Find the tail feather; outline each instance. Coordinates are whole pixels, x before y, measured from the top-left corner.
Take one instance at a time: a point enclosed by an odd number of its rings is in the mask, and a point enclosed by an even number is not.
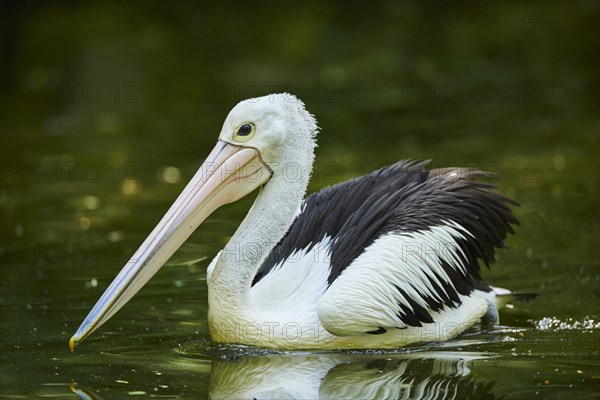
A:
[[[492,292],[494,297],[493,299],[496,306],[499,309],[503,307],[507,304],[514,300],[521,301],[530,301],[536,298],[538,295],[537,293],[529,292],[511,292],[510,290],[502,288],[490,286]]]
[[[502,308],[507,304],[515,300],[520,301],[524,301],[528,302],[536,298],[538,295],[537,293],[529,292],[509,292],[507,293],[497,293],[495,298],[495,302],[498,309]]]
[[[489,292],[480,291],[479,295],[487,302],[488,308],[485,314],[481,318],[482,324],[485,326],[493,326],[499,324],[499,315],[498,310],[499,310],[512,301],[516,300],[521,301],[529,301],[537,297],[538,293],[524,292],[512,292],[507,289],[489,286]]]

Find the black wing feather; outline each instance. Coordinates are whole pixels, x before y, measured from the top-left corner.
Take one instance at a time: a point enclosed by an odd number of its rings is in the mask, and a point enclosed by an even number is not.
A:
[[[340,254],[332,248],[332,254],[337,258],[329,278],[329,284],[377,237],[377,229],[372,226],[373,222],[380,225],[392,214],[386,215],[394,208],[389,206],[397,201],[396,196],[389,196],[394,193],[402,195],[404,186],[425,182],[429,173],[422,168],[428,161],[415,162],[401,161],[393,165],[376,171],[370,174],[329,187],[309,196],[305,199],[300,213],[286,234],[265,260],[253,280],[252,287],[274,268],[278,264],[292,255],[295,250],[302,249],[309,250],[326,236],[334,238],[335,242],[334,247],[340,249],[351,239],[354,243],[349,246],[350,254]],[[356,241],[356,235],[360,235],[361,244]],[[379,221],[375,220],[372,216],[379,216]],[[373,207],[375,202],[381,207]]]
[[[406,233],[424,231],[452,220],[472,235],[456,241],[464,255],[460,255],[461,262],[466,268],[466,275],[441,259],[442,267],[450,278],[450,283],[436,276],[442,287],[430,279],[431,285],[440,296],[441,300],[421,295],[432,311],[440,311],[444,306],[455,307],[460,304],[458,294],[467,295],[475,289],[490,290],[481,280],[479,259],[488,267],[494,260],[495,248],[501,248],[508,233],[514,233],[512,226],[519,223],[507,205],[518,205],[513,200],[493,191],[495,186],[475,179],[492,175],[475,169],[451,168],[424,170],[427,161],[401,161],[393,165],[377,170],[372,173],[325,189],[306,198],[301,211],[287,233],[262,264],[251,285],[256,284],[277,265],[300,249],[310,249],[326,236],[331,238],[331,268],[328,278],[329,286],[368,247],[378,238],[387,233],[396,232]],[[401,304],[400,319],[408,325],[419,326],[432,320],[428,312],[410,298],[409,303],[413,310]]]

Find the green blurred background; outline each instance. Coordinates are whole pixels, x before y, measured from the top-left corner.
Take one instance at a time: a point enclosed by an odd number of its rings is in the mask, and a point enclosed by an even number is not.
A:
[[[599,3],[594,1],[472,1],[462,2],[364,1],[268,2],[23,1],[2,3],[1,23],[0,150],[0,293],[2,394],[11,397],[68,393],[68,381],[85,379],[100,393],[124,397],[129,391],[117,382],[133,370],[147,370],[137,392],[151,393],[157,378],[148,363],[174,364],[165,393],[179,398],[208,394],[211,357],[174,352],[183,341],[210,340],[205,328],[206,304],[205,267],[238,225],[251,204],[252,196],[213,215],[137,298],[87,342],[78,355],[67,354],[66,341],[109,282],[156,223],[212,148],[227,112],[241,99],[285,91],[301,96],[321,126],[315,173],[309,192],[405,158],[432,159],[432,166],[470,166],[498,173],[492,182],[523,205],[514,210],[523,224],[486,278],[496,285],[541,293],[536,301],[507,310],[502,318],[506,325],[523,328],[536,339],[496,346],[499,355],[523,354],[535,347],[534,360],[563,358],[575,361],[564,370],[583,372],[555,379],[522,380],[517,376],[494,396],[548,384],[556,395],[594,395],[599,383],[598,345],[577,335],[598,338],[600,268],[599,205]],[[557,365],[551,362],[537,370],[556,375]],[[552,330],[539,322],[556,316]]]

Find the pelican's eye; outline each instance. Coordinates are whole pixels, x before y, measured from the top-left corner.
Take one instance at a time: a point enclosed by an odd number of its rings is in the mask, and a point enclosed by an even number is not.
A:
[[[255,129],[254,125],[250,123],[244,123],[239,127],[234,135],[234,140],[238,141],[239,142],[246,142],[250,140],[254,135]]]

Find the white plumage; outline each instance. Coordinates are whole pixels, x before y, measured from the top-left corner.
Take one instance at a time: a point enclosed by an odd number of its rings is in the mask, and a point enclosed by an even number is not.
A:
[[[420,294],[426,294],[432,297],[439,297],[428,281],[439,276],[450,285],[451,281],[439,264],[439,259],[444,259],[457,270],[463,269],[456,254],[461,251],[456,244],[455,237],[462,237],[463,233],[458,230],[456,224],[449,223],[445,226],[432,227],[428,231],[411,233],[392,233],[381,236],[359,257],[352,262],[324,295],[319,307],[319,318],[328,330],[344,336],[356,335],[375,330],[380,327],[408,328],[399,318],[401,304],[411,309],[410,299],[424,307],[429,307]],[[407,294],[403,296],[396,287],[401,289]]]

